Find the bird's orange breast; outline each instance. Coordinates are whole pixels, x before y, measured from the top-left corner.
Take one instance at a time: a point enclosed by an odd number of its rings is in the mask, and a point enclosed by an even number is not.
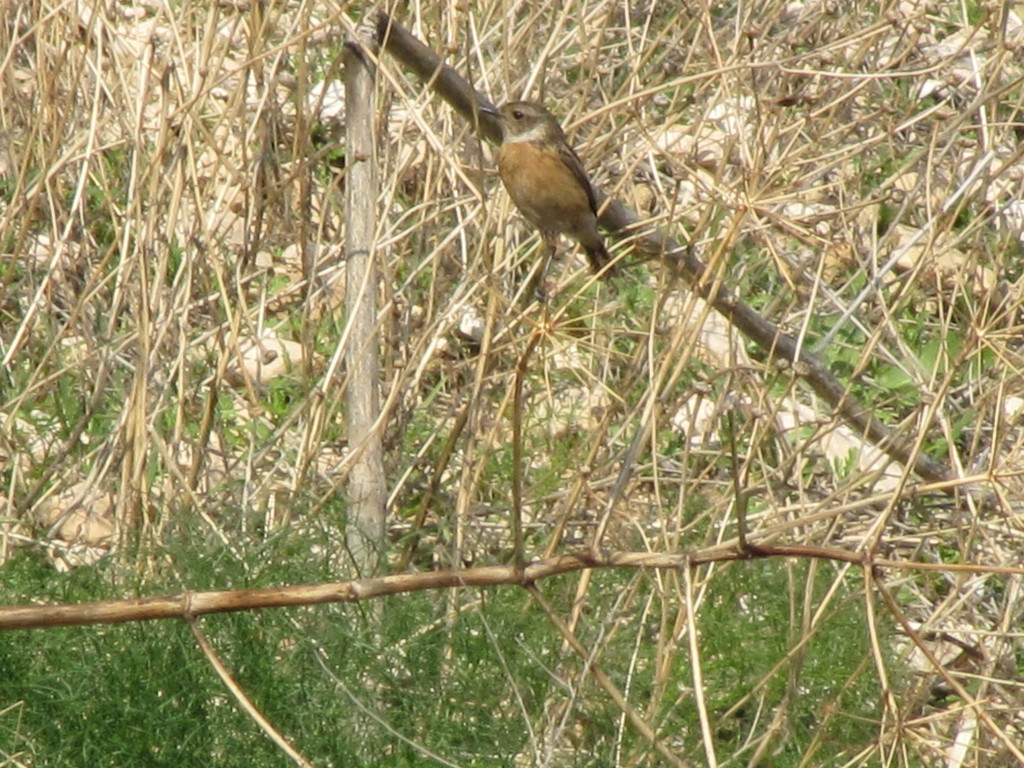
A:
[[[558,150],[529,142],[515,142],[502,145],[497,156],[499,173],[507,190],[520,211],[537,227],[547,233],[576,233],[594,214],[590,204],[590,197],[577,176],[561,157]]]

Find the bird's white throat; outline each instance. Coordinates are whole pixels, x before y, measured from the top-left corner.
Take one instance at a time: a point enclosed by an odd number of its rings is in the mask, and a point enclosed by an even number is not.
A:
[[[545,140],[547,133],[545,124],[541,122],[537,122],[526,131],[517,135],[511,137],[507,139],[507,143],[526,142],[541,142]]]

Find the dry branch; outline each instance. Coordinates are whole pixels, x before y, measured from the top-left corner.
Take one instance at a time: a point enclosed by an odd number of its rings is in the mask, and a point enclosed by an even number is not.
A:
[[[870,553],[858,553],[836,548],[795,545],[764,545],[741,549],[734,545],[724,545],[683,553],[622,552],[604,553],[584,552],[537,560],[522,568],[516,565],[489,566],[457,570],[399,574],[325,584],[241,590],[221,590],[188,592],[173,596],[116,600],[49,606],[0,606],[0,631],[5,630],[168,619],[190,619],[207,614],[333,603],[353,603],[391,595],[457,587],[483,587],[532,584],[557,575],[584,570],[618,568],[673,570],[718,562],[759,559],[771,557],[797,557],[837,561],[869,567],[1024,575],[1024,567],[1002,567],[966,564],[919,563],[871,557]]]

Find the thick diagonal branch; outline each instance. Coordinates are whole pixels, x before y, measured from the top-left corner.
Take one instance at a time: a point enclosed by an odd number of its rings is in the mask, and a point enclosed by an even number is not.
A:
[[[912,468],[915,474],[929,482],[949,483],[953,475],[945,464],[919,452],[914,440],[895,432],[882,422],[851,393],[819,359],[802,348],[796,339],[765,319],[712,276],[704,262],[688,248],[673,238],[642,223],[636,213],[617,200],[610,200],[596,188],[601,225],[613,234],[630,235],[637,251],[659,259],[727,319],[738,331],[761,347],[772,360],[784,359],[791,363],[795,371],[844,421],[895,460]],[[418,76],[468,120],[478,125],[482,137],[496,143],[501,133],[496,117],[479,111],[480,105],[490,105],[489,101],[425,45],[384,12],[378,16],[378,31],[383,49]]]

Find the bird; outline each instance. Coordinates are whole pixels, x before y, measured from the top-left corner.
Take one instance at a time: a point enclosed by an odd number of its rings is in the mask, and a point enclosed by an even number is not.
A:
[[[501,143],[497,153],[498,172],[507,191],[520,212],[551,242],[561,233],[581,244],[594,274],[610,275],[612,258],[597,227],[597,205],[594,190],[578,156],[569,144],[557,119],[542,105],[528,101],[515,101],[504,104],[500,108],[486,107],[481,110],[498,117],[501,127]]]

